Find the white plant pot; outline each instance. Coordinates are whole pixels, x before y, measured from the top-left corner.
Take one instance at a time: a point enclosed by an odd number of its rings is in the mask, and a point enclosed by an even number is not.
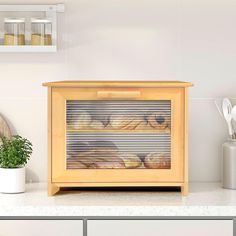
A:
[[[23,168],[0,168],[0,192],[3,193],[20,193],[25,192],[25,167],[21,167]]]

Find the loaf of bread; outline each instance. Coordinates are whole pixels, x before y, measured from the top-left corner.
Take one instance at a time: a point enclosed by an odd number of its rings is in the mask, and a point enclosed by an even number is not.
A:
[[[169,126],[170,128],[170,115],[165,112],[155,112],[153,113],[147,117],[148,122],[151,127],[158,130],[164,130],[168,128]]]
[[[91,115],[87,112],[84,111],[79,113],[73,114],[73,113],[68,115],[67,120],[67,122],[68,128],[73,129],[84,129],[88,127],[89,127],[90,124],[92,119],[91,120]]]
[[[109,158],[107,155],[107,158],[103,158],[106,156],[105,153],[101,153],[98,155],[102,157],[100,158],[99,158],[90,165],[89,168],[94,169],[124,169],[125,167],[123,160],[117,156],[114,155],[112,156],[109,155]]]
[[[142,165],[142,161],[141,160],[137,155],[130,153],[119,153],[119,157],[123,160],[125,167],[125,168],[129,169],[133,168],[137,168],[141,166]]]
[[[109,119],[110,115],[106,113],[108,112],[105,110],[98,110],[95,106],[95,108],[92,113],[92,116],[93,120],[99,121],[103,123],[104,127],[106,127],[108,125],[109,121]]]
[[[159,153],[153,152],[155,153],[150,153],[145,157],[144,161],[144,165],[146,168],[155,169],[170,169],[171,165],[171,159],[169,155],[170,154]]]
[[[146,130],[150,128],[151,129],[147,122],[147,121],[144,120],[138,124],[135,129],[136,130]]]
[[[102,121],[97,120],[93,120],[90,124],[90,126],[92,129],[101,130],[105,128],[105,127]]]
[[[125,166],[123,160],[118,156],[118,152],[114,151],[107,151],[97,150],[99,151],[94,150],[94,151],[82,153],[73,158],[76,160],[81,163],[88,168],[95,169],[93,168],[102,169],[108,169],[125,168]]]
[[[88,143],[91,149],[91,150],[98,151],[118,151],[118,148],[117,147],[113,142],[109,141],[102,140],[100,141],[91,141]]]
[[[96,169],[94,168],[101,169],[110,169],[125,168],[125,165],[123,161],[119,156],[118,148],[117,147],[113,142],[109,141],[102,140],[100,141],[91,141],[87,143],[79,142],[77,143],[80,147],[76,146],[76,142],[72,142],[68,152],[69,159],[68,157],[67,162],[67,168],[75,169],[78,168],[78,169],[85,168]]]
[[[143,117],[138,115],[130,115],[118,114],[114,114],[110,116],[110,120],[109,122],[110,126],[114,129],[123,130],[134,130],[140,123],[144,121]]]
[[[72,156],[68,158],[67,159],[67,169],[85,169],[89,167],[84,164],[85,163],[80,162],[80,159],[76,157],[78,156],[73,155],[75,156]]]
[[[119,154],[117,150],[113,149],[110,149],[98,148],[94,150],[93,162],[89,167],[89,168],[108,169],[121,169],[125,168],[125,165],[123,161],[119,156]]]
[[[111,115],[109,121],[109,125],[114,129],[120,129],[126,126],[130,121],[129,116],[116,114],[112,114],[114,115]]]
[[[132,119],[131,117],[131,121],[125,126],[120,129],[124,130],[132,130],[136,129],[137,126],[142,123],[143,120],[140,118],[135,117]]]
[[[91,148],[88,143],[84,142],[78,142],[72,141],[74,142],[68,142],[67,145],[67,154],[70,156],[77,155],[78,153],[91,151]]]

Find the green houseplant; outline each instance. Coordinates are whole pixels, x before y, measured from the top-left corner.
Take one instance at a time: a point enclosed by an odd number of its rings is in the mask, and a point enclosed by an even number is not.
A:
[[[18,135],[17,135],[9,139],[3,137],[0,146],[0,192],[9,193],[17,193],[25,191],[25,167],[31,155],[33,150],[32,148],[32,144],[29,140]]]

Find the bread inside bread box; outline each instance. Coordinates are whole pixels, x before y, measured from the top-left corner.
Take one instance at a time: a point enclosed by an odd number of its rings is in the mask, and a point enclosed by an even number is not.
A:
[[[112,100],[67,100],[66,105],[66,133],[67,169],[135,169],[171,169],[171,100]]]

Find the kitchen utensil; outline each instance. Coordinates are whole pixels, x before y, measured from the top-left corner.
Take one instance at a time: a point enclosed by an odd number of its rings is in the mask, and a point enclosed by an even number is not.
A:
[[[236,121],[236,107],[235,105],[232,109],[231,113],[232,115],[233,120]]]
[[[223,112],[225,120],[226,120],[228,127],[228,131],[231,138],[234,139],[235,137],[234,131],[233,130],[231,120],[232,122],[232,115],[231,113],[232,109],[232,105],[229,99],[228,98],[224,98],[223,100],[222,107]]]
[[[214,101],[215,104],[218,111],[222,118],[224,118],[222,107],[222,103],[223,99],[221,98],[216,98]]]

